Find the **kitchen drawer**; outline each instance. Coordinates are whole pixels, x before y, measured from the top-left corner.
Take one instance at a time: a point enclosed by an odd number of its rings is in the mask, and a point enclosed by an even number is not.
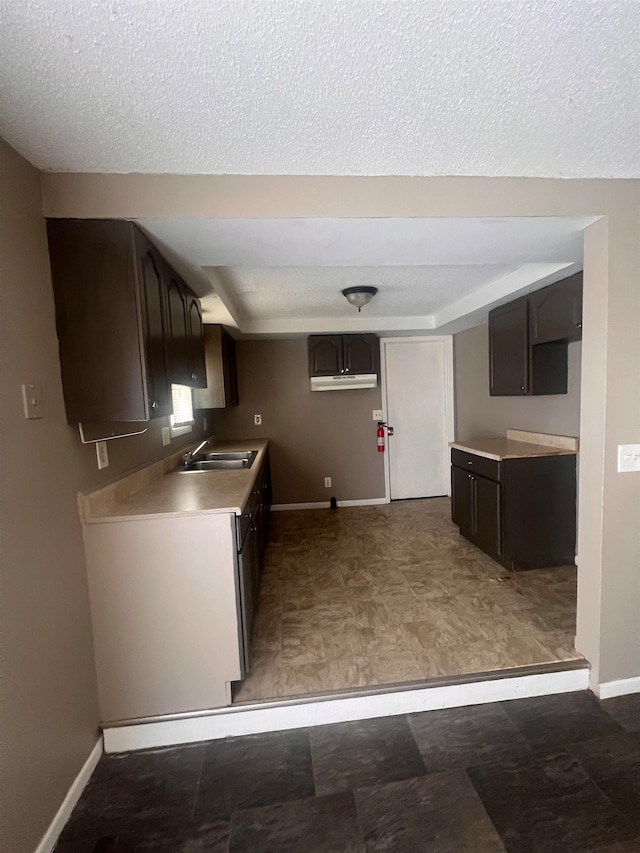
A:
[[[501,461],[492,459],[465,452],[454,448],[451,453],[451,463],[455,466],[475,473],[500,483],[501,475]]]

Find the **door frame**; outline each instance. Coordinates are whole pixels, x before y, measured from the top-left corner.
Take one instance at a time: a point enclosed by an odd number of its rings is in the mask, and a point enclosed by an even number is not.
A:
[[[444,346],[445,423],[446,439],[448,443],[455,440],[455,408],[453,358],[453,335],[407,335],[381,338],[381,388],[383,421],[387,422],[387,388],[386,365],[386,344],[401,343],[442,342]],[[391,503],[390,490],[390,472],[388,448],[387,440],[387,450],[384,454],[385,503]],[[448,480],[447,495],[451,498],[451,487],[450,480]]]

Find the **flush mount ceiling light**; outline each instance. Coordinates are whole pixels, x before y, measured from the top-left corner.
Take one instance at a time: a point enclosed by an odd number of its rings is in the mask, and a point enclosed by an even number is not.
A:
[[[369,303],[378,290],[377,287],[355,286],[350,288],[342,289],[342,293],[350,304],[358,308],[359,313],[362,307]]]

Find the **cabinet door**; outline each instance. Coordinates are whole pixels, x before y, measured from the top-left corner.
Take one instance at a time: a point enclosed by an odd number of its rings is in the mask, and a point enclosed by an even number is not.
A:
[[[308,337],[309,375],[314,376],[337,375],[342,373],[344,368],[343,357],[343,339],[341,335],[316,335]]]
[[[222,367],[224,391],[224,406],[237,406],[239,403],[239,397],[235,340],[221,327],[221,347]]]
[[[463,531],[468,535],[473,533],[475,526],[472,482],[473,476],[463,469],[452,466],[451,470],[452,484],[452,521]]]
[[[241,551],[238,555],[239,588],[243,642],[243,649],[244,668],[247,673],[250,668],[250,650],[251,634],[256,601],[254,593],[254,580],[255,564],[253,534],[249,532],[245,537]]]
[[[524,297],[490,311],[489,317],[490,396],[520,396],[529,394],[528,321],[528,299]]]
[[[345,373],[360,374],[379,373],[380,349],[379,339],[374,335],[368,334],[366,335],[343,335],[343,365]]]
[[[146,359],[147,396],[150,418],[170,415],[172,410],[169,378],[165,345],[166,312],[165,293],[165,284],[162,272],[162,258],[155,248],[140,231],[134,228],[135,260],[141,311],[141,319]]]
[[[200,302],[196,296],[190,293],[187,298],[188,340],[188,349],[190,356],[190,366],[191,370],[188,384],[192,387],[203,388],[207,386],[204,346],[204,335]]]
[[[52,219],[47,222],[48,242],[55,302],[57,332],[66,410],[69,423],[86,422],[143,421],[148,418],[147,387],[144,344],[141,334],[139,290],[132,259],[131,226],[122,221],[68,220]]]
[[[582,273],[577,274],[534,293],[529,296],[529,307],[531,344],[539,344],[562,340],[573,341],[582,339]]]
[[[185,385],[189,384],[190,372],[190,362],[188,346],[189,338],[186,288],[182,281],[166,264],[165,269],[167,304],[167,344],[169,367],[171,382],[176,384]]]
[[[501,511],[501,489],[500,484],[481,476],[471,475],[474,509],[474,521],[473,540],[476,545],[491,556],[497,558],[502,555]]]

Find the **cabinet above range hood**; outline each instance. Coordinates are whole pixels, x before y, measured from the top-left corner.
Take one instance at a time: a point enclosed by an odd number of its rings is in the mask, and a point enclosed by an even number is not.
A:
[[[308,337],[308,351],[310,386],[312,391],[322,391],[377,388],[380,363],[380,342],[376,335],[369,333],[365,334],[331,335],[313,335]]]
[[[316,376],[310,378],[311,391],[353,390],[354,389],[367,389],[376,388],[378,378],[376,373],[369,374],[354,374],[327,376]]]

